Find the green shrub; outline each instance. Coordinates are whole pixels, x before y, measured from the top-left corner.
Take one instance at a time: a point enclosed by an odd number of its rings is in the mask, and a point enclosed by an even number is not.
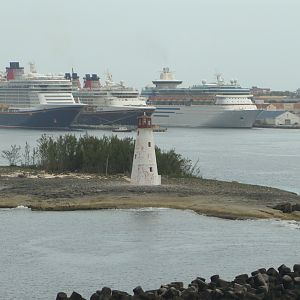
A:
[[[110,175],[117,174],[124,174],[129,175],[131,172],[134,149],[134,140],[131,138],[120,139],[116,136],[105,136],[98,138],[87,134],[77,138],[71,134],[67,134],[56,138],[50,136],[42,135],[37,142],[37,148],[34,148],[32,156],[30,156],[30,148],[26,142],[23,166],[29,165],[29,160],[31,161],[31,165],[50,172],[86,172]],[[155,148],[159,174],[174,177],[186,177],[199,176],[200,172],[196,165],[192,166],[191,161],[183,157],[174,150],[163,151],[157,147]],[[20,156],[19,154],[20,148],[14,145],[10,151],[3,151],[2,156],[8,159],[10,164],[16,163]],[[17,155],[12,151],[12,150],[17,149]],[[16,155],[7,155],[11,153]]]

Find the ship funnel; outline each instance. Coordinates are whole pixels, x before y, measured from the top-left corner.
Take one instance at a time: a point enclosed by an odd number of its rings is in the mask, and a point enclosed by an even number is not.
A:
[[[22,77],[24,73],[24,68],[19,66],[19,62],[10,62],[10,66],[8,67],[6,67],[6,76],[7,80],[13,80]]]

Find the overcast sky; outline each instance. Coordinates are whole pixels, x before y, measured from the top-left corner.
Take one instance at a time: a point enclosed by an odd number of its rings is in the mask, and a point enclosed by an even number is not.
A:
[[[72,66],[82,78],[85,73],[98,73],[101,78],[107,69],[111,72],[115,81],[124,80],[126,84],[141,88],[160,76],[159,71],[166,66],[175,72],[176,78],[181,79],[186,86],[198,83],[203,79],[212,81],[216,72],[221,72],[226,80],[238,79],[241,85],[249,87],[255,85],[274,89],[295,90],[300,86],[300,41],[299,37],[300,25],[300,0],[106,0],[0,0],[1,31],[0,68],[3,72],[9,61],[18,61],[28,69],[28,62],[33,61],[40,73],[57,73],[70,71]]]

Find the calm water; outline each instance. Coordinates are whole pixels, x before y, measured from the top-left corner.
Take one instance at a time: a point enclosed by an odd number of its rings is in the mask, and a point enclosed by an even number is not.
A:
[[[141,285],[146,289],[158,288],[161,283],[168,283],[175,280],[184,281],[186,285],[197,276],[209,277],[217,272],[225,279],[231,279],[239,273],[247,273],[260,267],[278,266],[283,263],[291,266],[295,263],[300,263],[299,247],[300,243],[300,224],[295,222],[265,221],[231,221],[201,216],[191,212],[163,209],[82,211],[72,212],[32,212],[28,209],[1,209],[0,214],[0,239],[1,243],[0,254],[0,298],[8,300],[19,299],[54,299],[58,290],[70,293],[74,290],[88,297],[96,290],[106,286],[131,292],[135,286]]]
[[[237,181],[247,183],[271,186],[293,191],[300,194],[300,130],[270,129],[176,129],[169,128],[167,132],[161,133],[155,133],[155,139],[158,146],[164,149],[169,149],[174,148],[177,152],[190,159],[200,167],[202,176],[206,178],[213,178],[230,181]],[[10,144],[25,145],[26,140],[33,147],[43,132],[31,130],[10,130],[0,129],[0,151],[10,148]],[[92,130],[87,132],[94,136],[111,135],[111,131]],[[135,136],[135,133],[118,133],[119,137],[130,136]],[[48,131],[47,133],[56,136],[65,133],[61,131],[52,132]],[[0,158],[0,165],[8,164],[3,158]],[[85,133],[84,131],[72,132],[78,136]]]

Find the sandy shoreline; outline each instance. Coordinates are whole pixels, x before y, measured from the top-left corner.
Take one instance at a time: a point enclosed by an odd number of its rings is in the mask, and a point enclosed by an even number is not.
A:
[[[223,181],[199,179],[173,179],[163,178],[162,186],[154,187],[137,187],[129,185],[128,178],[121,176],[113,176],[109,177],[81,174],[72,174],[54,175],[10,168],[0,167],[0,208],[12,208],[22,205],[27,206],[34,210],[49,210],[53,211],[99,209],[134,208],[155,207],[181,209],[189,209],[201,214],[232,219],[267,218],[273,218],[300,221],[300,212],[286,213],[270,208],[273,206],[285,202],[300,204],[300,196],[293,193],[273,188]]]

